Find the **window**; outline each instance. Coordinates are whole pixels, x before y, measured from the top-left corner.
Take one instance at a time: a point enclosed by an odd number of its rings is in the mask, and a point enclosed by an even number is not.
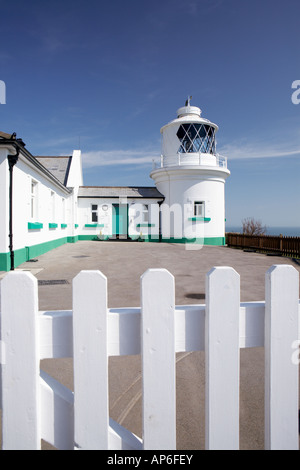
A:
[[[51,222],[54,222],[55,220],[55,194],[52,190],[51,192]]]
[[[65,202],[65,198],[62,198],[62,218],[63,222],[65,222],[66,212]]]
[[[98,205],[96,205],[92,204],[91,208],[92,218],[92,222],[98,222]]]
[[[188,124],[189,123],[180,125],[180,126],[177,132],[177,136],[179,139],[181,144],[178,150],[179,153],[190,153],[197,152],[214,154],[216,149],[215,146],[215,130],[213,127],[206,124],[198,124],[200,123]]]
[[[37,182],[33,180],[31,180],[31,217],[32,219],[37,218]]]
[[[149,221],[149,209],[148,205],[143,205],[142,220],[143,223],[148,223]]]
[[[203,201],[199,202],[200,201],[195,201],[194,204],[194,216],[197,217],[204,217],[205,215],[205,203]]]

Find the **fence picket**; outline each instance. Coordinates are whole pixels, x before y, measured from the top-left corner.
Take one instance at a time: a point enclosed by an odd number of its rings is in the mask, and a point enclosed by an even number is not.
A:
[[[265,375],[266,379],[265,388],[265,445],[267,449],[276,449],[285,450],[298,449],[299,444],[298,437],[298,364],[292,362],[293,342],[298,341],[299,275],[295,268],[291,266],[278,265],[271,268],[267,271],[265,279],[266,285],[265,332]]]
[[[143,431],[144,449],[165,450],[176,449],[176,408],[175,385],[175,335],[174,316],[175,304],[174,277],[165,269],[149,269],[141,278],[141,303],[142,325],[142,356],[143,378]]]
[[[213,269],[207,274],[206,281],[206,344],[205,348],[206,354],[206,436],[206,449],[239,449],[239,319],[240,297],[240,283],[239,276],[234,269],[227,267],[218,267]]]
[[[82,271],[73,279],[73,291],[74,369],[74,396],[75,444],[77,448],[88,450],[89,449],[108,450],[108,438],[109,422],[108,405],[109,401],[108,392],[108,367],[107,344],[107,278],[99,271]]]
[[[3,432],[2,445],[4,450],[35,450],[40,449],[41,435],[40,423],[39,364],[39,359],[37,329],[38,297],[37,279],[31,273],[19,272],[9,272],[2,281],[1,306],[1,338],[5,347],[5,362],[2,366],[2,399],[3,413],[2,422]]]

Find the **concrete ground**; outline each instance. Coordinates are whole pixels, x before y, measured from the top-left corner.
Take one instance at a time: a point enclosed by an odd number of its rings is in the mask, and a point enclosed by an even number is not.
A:
[[[300,266],[288,258],[246,252],[226,247],[205,246],[197,250],[186,249],[186,245],[130,242],[105,242],[84,241],[74,244],[66,244],[41,256],[37,260],[25,263],[16,269],[31,270],[38,280],[64,280],[70,282],[65,284],[39,286],[39,310],[72,309],[72,280],[82,269],[99,269],[108,279],[108,307],[134,307],[140,305],[139,294],[139,278],[149,268],[166,268],[175,276],[176,290],[176,305],[205,303],[205,275],[213,266],[232,266],[241,276],[241,301],[253,301],[264,300],[264,273],[274,264],[291,264],[300,272]],[[177,355],[177,448],[182,450],[189,449],[203,449],[205,436],[204,427],[204,352],[194,352],[192,353],[181,353]],[[264,448],[264,353],[263,348],[241,349],[240,412],[240,448],[254,450]],[[139,356],[111,357],[109,363],[110,405],[110,416],[115,420],[139,436],[142,432],[141,405],[141,365]],[[42,368],[72,390],[73,386],[72,359],[67,358],[56,360],[42,360]],[[42,448],[49,449],[48,445],[44,443]]]

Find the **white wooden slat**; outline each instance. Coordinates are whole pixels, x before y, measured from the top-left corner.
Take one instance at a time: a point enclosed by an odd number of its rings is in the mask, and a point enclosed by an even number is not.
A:
[[[9,272],[2,281],[1,310],[1,322],[2,340],[5,344],[5,363],[2,367],[2,403],[3,407],[2,428],[3,435],[2,444],[4,450],[31,450],[40,449],[41,436],[39,412],[40,408],[39,393],[39,362],[37,317],[38,313],[38,292],[37,281],[30,272]]]
[[[72,310],[68,310],[64,311],[55,311],[39,312],[38,320],[39,326],[39,337],[40,343],[39,347],[40,353],[40,359],[53,358],[73,357],[73,314]]]
[[[41,419],[42,423],[41,436],[44,440],[60,450],[74,450],[74,393],[43,371],[41,371],[40,383],[41,403]],[[142,440],[110,418],[109,421],[109,435],[108,440],[110,450],[142,450]]]
[[[150,269],[141,276],[142,347],[143,393],[143,435],[144,449],[151,450],[165,450],[176,449],[176,408],[175,385],[175,337],[174,314],[175,307],[174,278],[166,269]]]
[[[129,431],[125,428],[110,418],[109,421],[109,450],[143,450],[143,444],[142,440],[137,436]]]
[[[73,357],[73,348],[72,325],[73,315],[71,310],[52,312],[40,312],[38,317],[40,345],[40,359],[68,357]],[[141,323],[140,308],[115,308],[108,310],[108,332],[107,347],[109,356],[136,355],[141,353],[140,327]],[[175,306],[175,352],[186,352],[204,350],[205,346],[205,330],[204,326],[205,312],[205,305]],[[240,348],[249,347],[264,347],[264,318],[265,302],[247,302],[240,305]]]
[[[108,356],[133,355],[137,355],[141,353],[141,344],[140,335],[141,321],[140,308],[124,308],[120,309],[110,309],[108,312]]]
[[[239,319],[240,323],[239,327],[240,335],[240,343],[239,341],[240,348],[259,347],[264,347],[264,329],[265,307],[265,302],[246,302],[240,304],[240,312]]]
[[[297,450],[299,445],[298,426],[298,364],[292,362],[293,343],[298,340],[299,292],[299,273],[294,267],[286,265],[275,265],[267,271],[265,278],[266,286],[265,340],[265,449],[280,450]]]
[[[86,450],[93,449],[103,450],[108,448],[108,427],[109,423],[108,408],[109,399],[108,394],[108,367],[107,344],[107,279],[100,271],[81,271],[73,281],[73,319],[74,341],[74,405],[75,427],[75,444],[77,448]]]
[[[206,449],[217,450],[226,449],[230,450],[239,449],[239,323],[240,289],[239,276],[234,269],[227,267],[215,267],[206,275],[206,344],[205,351],[206,361],[205,365],[206,385],[206,399],[205,414],[206,418],[205,441]]]
[[[72,391],[67,388],[43,371],[40,371],[40,378],[41,410],[41,437],[53,446],[60,450],[74,450],[74,397]]]
[[[205,305],[190,306],[179,306],[175,308],[175,348],[176,352],[181,352],[200,351],[205,349]]]

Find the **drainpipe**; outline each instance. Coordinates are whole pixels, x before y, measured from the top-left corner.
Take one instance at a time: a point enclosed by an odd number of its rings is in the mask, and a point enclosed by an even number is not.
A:
[[[11,270],[14,270],[14,262],[13,239],[13,168],[16,163],[17,163],[19,154],[19,148],[15,147],[17,153],[13,155],[9,155],[7,156],[8,160],[10,176],[9,189],[9,245],[11,265]]]
[[[161,205],[163,204],[164,200],[160,201],[158,201],[159,209],[159,242],[162,242],[162,229],[161,224],[162,226],[161,215]]]

